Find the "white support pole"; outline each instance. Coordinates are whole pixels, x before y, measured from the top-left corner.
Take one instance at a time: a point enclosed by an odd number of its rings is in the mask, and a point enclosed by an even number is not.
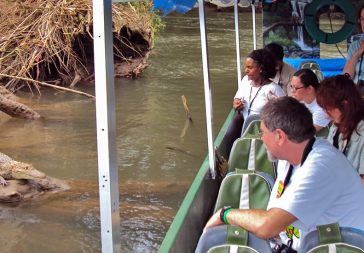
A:
[[[239,24],[238,5],[238,1],[240,0],[235,0],[234,3],[234,12],[235,28],[235,32],[236,48],[237,66],[238,87],[239,89],[239,84],[242,78],[241,75],[241,66],[240,47],[240,41],[239,28]]]
[[[203,68],[204,86],[205,101],[206,119],[207,130],[208,148],[209,165],[210,167],[211,177],[214,179],[216,175],[215,170],[215,158],[214,154],[213,133],[213,119],[211,93],[211,89],[209,81],[208,53],[207,40],[205,21],[204,0],[198,0],[199,10],[200,33],[201,37],[201,47]]]
[[[253,47],[255,51],[257,48],[257,43],[256,28],[256,15],[255,15],[256,13],[254,1],[251,5],[252,10],[252,14],[253,30],[253,39],[254,47]]]
[[[100,211],[102,250],[103,253],[120,253],[120,224],[119,201],[118,175],[117,160],[116,143],[115,102],[113,51],[112,22],[112,0],[93,0],[93,25],[94,47],[95,81],[96,107],[97,137],[99,184]]]

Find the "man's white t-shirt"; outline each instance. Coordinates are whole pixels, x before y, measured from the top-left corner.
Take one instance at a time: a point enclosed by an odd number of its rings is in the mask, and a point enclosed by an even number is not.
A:
[[[342,153],[325,140],[320,139],[316,139],[311,152],[309,153],[305,162],[293,169],[292,176],[284,192],[281,197],[277,197],[279,182],[284,182],[285,177],[290,166],[287,161],[279,161],[278,166],[278,174],[277,179],[274,185],[267,209],[276,208],[282,209],[294,215],[297,219],[291,226],[299,229],[299,239],[293,234],[293,248],[298,250],[300,241],[308,232],[315,230],[317,225],[329,224],[338,222],[340,226],[357,228],[364,231],[364,187],[358,174],[351,164]],[[287,234],[283,231],[280,236],[285,243],[287,239]]]

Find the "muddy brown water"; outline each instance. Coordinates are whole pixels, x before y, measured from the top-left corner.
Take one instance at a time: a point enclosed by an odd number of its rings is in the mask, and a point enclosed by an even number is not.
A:
[[[183,198],[207,152],[204,100],[201,59],[199,27],[197,12],[193,12],[186,15],[173,15],[166,18],[167,27],[161,35],[150,59],[150,65],[138,80],[116,79],[115,89],[116,103],[118,168],[120,185],[121,241],[121,252],[156,252]],[[79,95],[51,90],[42,90],[42,96],[23,94],[21,100],[43,115],[42,119],[35,121],[27,121],[3,117],[0,126],[0,151],[17,160],[33,164],[38,169],[53,177],[64,179],[71,185],[71,190],[46,196],[14,206],[0,205],[0,244],[2,253],[58,253],[62,252],[75,253],[101,252],[97,168],[95,106],[94,100]],[[233,19],[230,13],[207,12],[207,16],[213,105],[214,134],[216,135],[231,107],[232,98],[237,88]],[[242,13],[240,19],[242,58],[252,50],[251,17],[250,13]],[[187,123],[181,99],[182,94],[186,96],[194,123]],[[81,87],[84,92],[94,93],[93,86]]]

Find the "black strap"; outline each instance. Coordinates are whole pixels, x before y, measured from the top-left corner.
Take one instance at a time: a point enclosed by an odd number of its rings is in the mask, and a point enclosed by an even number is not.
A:
[[[284,85],[281,83],[281,79],[282,73],[283,65],[282,65],[279,70],[279,76],[278,83],[277,84],[282,87]]]
[[[310,152],[311,152],[313,145],[316,139],[314,137],[310,139],[305,148],[303,152],[302,158],[301,161],[301,166],[302,166]],[[291,178],[293,172],[293,168],[294,168],[292,164],[290,164],[290,166],[286,175],[286,177],[285,177],[282,191],[280,195],[282,195]]]
[[[248,117],[250,114],[251,108],[254,101],[262,87],[261,85],[255,95],[251,101],[248,102],[250,102],[248,110]],[[250,100],[252,92],[252,87],[251,87],[249,99]]]
[[[361,70],[363,60],[364,52],[363,52],[361,56],[359,67],[358,82],[359,82],[361,76],[362,70],[362,68]]]
[[[338,128],[337,131],[336,131],[334,136],[333,137],[333,146],[338,149],[339,149],[338,140],[340,132]]]
[[[340,132],[338,128],[333,138],[333,146],[337,148],[339,150],[340,150],[339,145],[339,138]],[[342,152],[345,156],[348,148],[348,145],[350,141],[352,133],[350,133],[348,137],[345,145],[342,151]]]

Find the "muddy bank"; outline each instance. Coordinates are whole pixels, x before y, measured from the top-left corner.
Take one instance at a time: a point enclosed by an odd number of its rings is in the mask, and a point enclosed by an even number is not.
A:
[[[94,71],[93,52],[93,33],[92,0],[61,1],[53,0],[48,1],[36,0],[15,0],[1,3],[0,7],[0,35],[0,81],[8,89],[13,92],[24,89],[39,93],[42,86],[40,82],[45,82],[53,85],[74,87],[76,85],[93,82]],[[113,4],[113,29],[115,76],[120,77],[137,77],[148,65],[147,60],[152,47],[155,34],[161,26],[160,19],[151,11],[152,1],[134,4],[125,4],[117,3]]]

